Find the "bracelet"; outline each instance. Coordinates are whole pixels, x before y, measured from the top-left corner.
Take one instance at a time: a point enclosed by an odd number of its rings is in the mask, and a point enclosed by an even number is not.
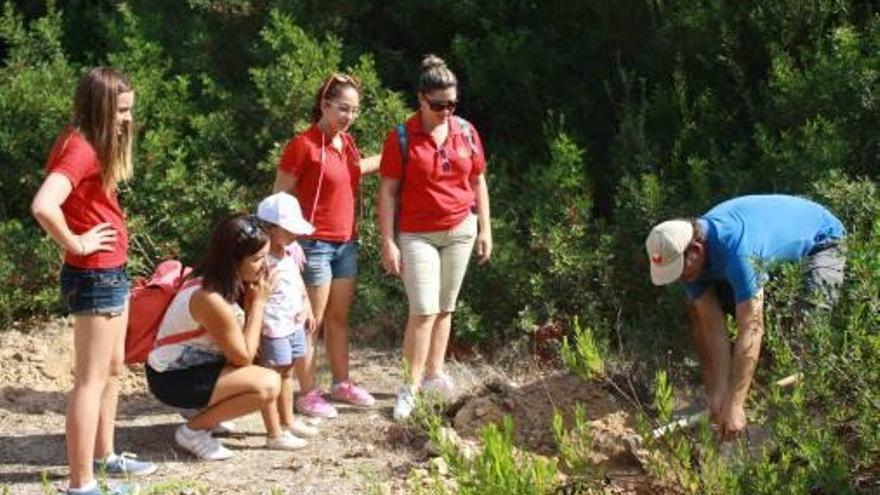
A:
[[[84,256],[86,250],[84,244],[81,237],[77,237],[78,240],[80,245],[80,251],[79,256]]]

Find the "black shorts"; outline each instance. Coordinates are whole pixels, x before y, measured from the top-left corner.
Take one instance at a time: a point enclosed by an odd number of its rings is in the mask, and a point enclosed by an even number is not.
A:
[[[222,362],[215,362],[182,369],[157,372],[148,365],[145,366],[146,375],[150,391],[160,402],[173,407],[191,409],[201,409],[208,405],[209,401],[220,375],[226,364]]]

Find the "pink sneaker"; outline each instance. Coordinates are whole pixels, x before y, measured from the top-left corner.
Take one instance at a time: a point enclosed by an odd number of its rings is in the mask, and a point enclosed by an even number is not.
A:
[[[336,418],[338,414],[337,410],[323,398],[320,392],[316,388],[305,394],[296,401],[296,406],[298,411],[308,416],[324,418]]]
[[[331,389],[331,398],[337,401],[346,402],[355,406],[368,407],[372,406],[376,403],[374,397],[364,389],[347,380],[343,382],[333,385]]]

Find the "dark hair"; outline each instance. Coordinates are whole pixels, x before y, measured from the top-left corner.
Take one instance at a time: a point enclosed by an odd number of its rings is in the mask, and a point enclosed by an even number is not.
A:
[[[692,237],[690,243],[699,242],[705,245],[706,241],[706,233],[697,218],[692,217],[684,219],[684,220],[689,222],[693,228],[693,232]]]
[[[207,289],[215,291],[221,294],[223,298],[231,303],[238,301],[242,293],[242,286],[236,272],[241,261],[262,249],[269,241],[263,222],[253,215],[241,214],[236,214],[221,221],[213,231],[207,253],[196,273],[202,277],[202,286]]]
[[[436,90],[442,90],[453,87],[456,87],[458,83],[455,75],[447,66],[443,59],[433,54],[429,54],[424,56],[420,64],[420,73],[418,83],[418,92],[424,94]]]
[[[345,88],[353,88],[360,96],[360,82],[355,76],[344,74],[334,73],[327,78],[318,90],[316,94],[315,101],[312,111],[311,118],[312,123],[317,123],[321,118],[323,113],[321,107],[321,103],[325,100],[332,100],[338,97]]]
[[[133,91],[129,77],[116,70],[108,67],[95,67],[83,76],[78,84],[74,98],[73,125],[94,148],[102,169],[102,179],[105,187],[114,187],[119,182],[129,179],[132,175],[132,138],[133,130],[130,125],[124,127],[121,135],[117,135],[115,126],[119,94]]]

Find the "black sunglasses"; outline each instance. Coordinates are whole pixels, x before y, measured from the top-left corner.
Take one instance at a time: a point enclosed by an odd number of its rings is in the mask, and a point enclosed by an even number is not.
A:
[[[254,239],[261,235],[263,228],[263,221],[259,219],[256,215],[247,215],[240,224],[239,238],[242,240],[249,239]]]
[[[451,169],[451,163],[444,147],[440,147],[438,150],[438,154],[440,155],[442,162],[442,167],[444,172],[449,172]]]
[[[445,110],[454,111],[457,105],[457,100],[444,100],[446,101],[426,99],[428,105],[431,110],[436,112],[440,112]]]

